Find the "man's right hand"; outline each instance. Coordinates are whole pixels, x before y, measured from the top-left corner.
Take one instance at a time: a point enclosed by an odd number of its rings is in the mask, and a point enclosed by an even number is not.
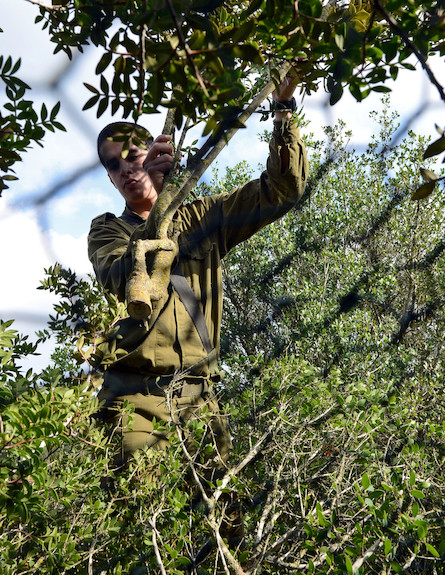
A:
[[[162,134],[155,139],[148,149],[146,158],[143,163],[143,167],[147,173],[158,195],[163,189],[165,175],[169,172],[172,166],[174,149],[171,143],[170,145],[171,136]]]

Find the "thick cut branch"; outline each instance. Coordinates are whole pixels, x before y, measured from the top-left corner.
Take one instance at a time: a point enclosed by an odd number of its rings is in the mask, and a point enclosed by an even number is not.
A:
[[[177,238],[171,238],[171,225],[173,216],[193,189],[207,168],[216,158],[239,128],[234,128],[216,139],[205,159],[199,159],[192,169],[181,175],[183,185],[172,182],[170,174],[147,219],[145,227],[145,239],[134,243],[132,250],[133,269],[127,282],[126,295],[129,315],[136,319],[149,319],[152,309],[151,302],[160,299],[167,291],[170,279],[171,266],[178,252]],[[238,119],[244,123],[273,90],[275,86],[271,79],[253,99],[247,108],[242,111]],[[284,77],[292,65],[285,63],[280,70],[280,78]],[[148,272],[145,266],[145,257],[144,249],[150,254]]]
[[[133,268],[126,285],[126,299],[130,316],[136,319],[148,319],[152,312],[152,302],[161,299],[167,288],[170,278],[171,265],[177,254],[178,250],[177,242],[165,237],[161,239],[135,241],[132,250]],[[149,254],[151,274],[147,270],[147,254]]]

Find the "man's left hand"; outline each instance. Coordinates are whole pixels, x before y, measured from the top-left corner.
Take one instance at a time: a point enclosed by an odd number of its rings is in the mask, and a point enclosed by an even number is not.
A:
[[[170,170],[173,164],[173,158],[174,150],[172,145],[170,142],[172,136],[160,134],[153,142],[148,149],[146,157],[143,164],[143,167],[147,173],[158,195],[162,190],[165,176]]]

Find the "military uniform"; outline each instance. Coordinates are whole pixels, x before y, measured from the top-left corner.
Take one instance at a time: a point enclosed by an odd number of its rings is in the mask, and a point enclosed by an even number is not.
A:
[[[153,432],[152,420],[187,419],[197,413],[205,403],[214,415],[211,422],[218,444],[222,462],[226,459],[230,442],[225,423],[218,411],[216,400],[211,390],[211,382],[218,378],[217,358],[219,346],[222,305],[222,284],[221,259],[235,246],[269,223],[279,218],[292,208],[302,195],[308,171],[305,151],[296,126],[287,122],[282,130],[281,123],[275,123],[266,170],[257,180],[252,181],[230,193],[206,197],[182,206],[173,219],[173,230],[179,233],[179,267],[199,303],[214,352],[209,355],[193,321],[175,289],[171,284],[165,298],[155,303],[147,329],[141,324],[129,318],[127,327],[128,337],[123,339],[121,345],[129,352],[113,364],[106,373],[100,397],[106,401],[106,406],[118,417],[120,406],[125,399],[135,405],[135,411],[131,430],[123,426],[123,440],[124,458],[144,445],[164,447],[169,439]],[[133,241],[146,237],[145,220],[127,207],[121,217],[106,213],[93,220],[88,240],[89,257],[101,286],[125,300],[125,283],[131,268],[131,246]],[[289,151],[289,167],[283,171],[280,152],[284,145]],[[171,396],[173,403],[167,405],[165,394],[172,382],[176,387]]]

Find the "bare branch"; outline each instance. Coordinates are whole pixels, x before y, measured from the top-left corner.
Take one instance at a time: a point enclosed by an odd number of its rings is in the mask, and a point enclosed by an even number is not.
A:
[[[228,470],[224,476],[219,487],[214,493],[215,502],[220,497],[223,491],[231,480],[234,477],[256,457],[264,448],[264,444],[269,442],[277,428],[282,427],[278,423],[278,419],[273,422],[269,428],[260,438],[245,457],[235,466]]]
[[[443,87],[438,81],[426,61],[426,59],[393,17],[382,5],[379,0],[372,0],[375,7],[383,16],[394,32],[403,40],[405,44],[417,58],[426,72],[432,84],[436,86],[442,100],[445,101],[445,92]]]
[[[156,523],[157,513],[154,513],[151,519],[150,524],[152,528],[152,541],[156,559],[162,575],[167,575],[162,559],[159,549],[157,541],[157,532]]]
[[[191,51],[184,37],[180,24],[178,20],[172,4],[170,0],[166,0],[166,3],[173,20],[178,36],[181,45],[185,51],[187,60],[189,64],[192,68],[200,86],[206,96],[209,97],[209,95],[203,79],[193,59]]]
[[[49,5],[45,4],[39,0],[25,0],[30,3],[38,6],[45,9],[45,10],[52,11],[66,10],[66,7],[63,5],[59,5],[53,4],[55,5]]]
[[[357,572],[366,560],[367,559],[372,556],[377,548],[382,545],[381,539],[374,542],[374,543],[365,553],[354,562],[352,566],[353,574],[356,574]]]

